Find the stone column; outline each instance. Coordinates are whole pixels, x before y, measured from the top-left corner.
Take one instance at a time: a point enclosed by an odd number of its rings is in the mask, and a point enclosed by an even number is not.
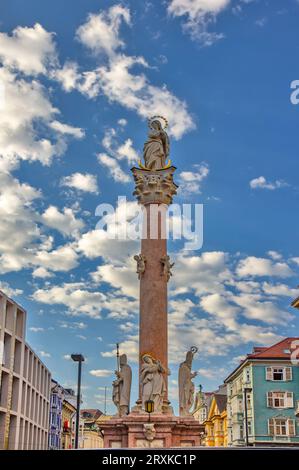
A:
[[[168,370],[168,344],[167,285],[169,278],[167,270],[163,268],[163,260],[167,255],[166,224],[165,218],[168,207],[172,202],[172,198],[178,188],[173,181],[173,174],[176,168],[170,166],[169,168],[155,171],[136,168],[132,169],[135,182],[135,189],[134,194],[139,202],[144,208],[144,217],[143,238],[141,242],[141,254],[145,264],[144,272],[139,272],[140,284],[140,314],[139,337],[139,360],[147,353],[160,362],[164,368]],[[167,392],[164,401],[166,410],[168,403]],[[165,373],[165,381],[167,386],[168,377]],[[141,398],[139,392],[139,404]]]

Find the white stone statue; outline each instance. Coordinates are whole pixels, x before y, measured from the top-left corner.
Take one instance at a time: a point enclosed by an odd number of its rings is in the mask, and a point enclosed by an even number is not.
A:
[[[167,281],[169,281],[171,276],[172,276],[172,272],[171,270],[173,267],[175,263],[172,263],[171,264],[169,255],[165,255],[167,256],[163,256],[160,261],[162,266],[162,275],[165,275],[167,279]]]
[[[143,150],[143,156],[146,168],[152,170],[157,170],[165,168],[167,159],[169,155],[169,140],[168,136],[166,132],[162,127],[161,120],[164,121],[164,128],[167,127],[167,121],[161,116],[155,116],[149,120],[149,126],[150,130],[148,134],[148,140],[145,142]]]
[[[140,376],[142,404],[142,408],[145,409],[145,402],[151,399],[154,403],[154,412],[158,413],[162,412],[163,399],[165,394],[166,388],[165,382],[163,374],[168,373],[169,375],[169,371],[164,369],[160,361],[156,360],[151,356],[149,354],[145,354],[142,358],[142,363]]]
[[[192,379],[197,376],[197,372],[191,372],[193,358],[196,351],[197,353],[197,348],[193,347],[187,352],[186,356],[186,360],[180,364],[178,380],[179,384],[179,412],[180,416],[188,416],[191,414],[190,411],[194,401],[194,385]]]
[[[144,424],[143,425],[143,432],[145,437],[147,441],[153,441],[156,435],[156,431],[154,423],[146,423]]]
[[[122,354],[119,359],[119,366],[120,370],[115,371],[116,379],[113,383],[113,401],[118,410],[118,416],[124,416],[129,413],[130,401],[130,397],[132,376],[132,372],[131,368],[127,363],[127,358],[126,354]]]
[[[142,276],[142,275],[145,271],[146,267],[146,259],[145,255],[141,254],[133,256],[135,261],[136,261],[137,265],[136,273],[138,274],[138,279],[140,280]]]

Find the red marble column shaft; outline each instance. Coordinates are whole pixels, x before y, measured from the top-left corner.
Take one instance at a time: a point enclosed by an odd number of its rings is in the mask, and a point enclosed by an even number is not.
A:
[[[149,204],[145,206],[146,213],[143,217],[147,219],[147,237],[142,238],[141,247],[141,252],[146,258],[146,269],[140,280],[140,310],[139,343],[140,361],[143,354],[148,353],[161,362],[166,370],[168,367],[168,352],[167,297],[167,276],[162,274],[162,269],[161,258],[167,255],[167,241],[165,235],[165,215],[168,208],[165,204]],[[154,215],[150,216],[151,206],[154,211]],[[158,238],[153,239],[153,231]],[[168,377],[165,373],[166,387]],[[155,213],[159,215],[157,220]],[[156,229],[154,224],[158,224]],[[167,394],[165,398],[167,401]]]

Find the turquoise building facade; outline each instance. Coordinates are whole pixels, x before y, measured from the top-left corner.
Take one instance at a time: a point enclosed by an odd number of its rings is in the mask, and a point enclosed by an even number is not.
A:
[[[299,395],[299,367],[296,353],[299,343],[299,338],[288,338],[268,348],[255,348],[226,379],[228,403],[227,407],[228,423],[228,446],[243,446],[247,445],[262,446],[299,446],[299,419],[296,415],[298,411]]]

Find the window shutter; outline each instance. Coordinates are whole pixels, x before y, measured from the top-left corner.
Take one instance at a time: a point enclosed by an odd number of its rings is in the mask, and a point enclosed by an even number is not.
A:
[[[274,419],[272,418],[268,420],[268,429],[269,435],[274,436]]]
[[[286,407],[289,408],[293,408],[294,406],[293,393],[291,392],[286,392]]]
[[[285,380],[287,381],[291,381],[292,379],[292,368],[290,367],[286,367],[285,370]]]
[[[273,378],[272,368],[270,367],[266,367],[266,380],[272,380]]]
[[[293,419],[288,419],[288,428],[289,436],[294,436],[296,435],[295,430],[295,423]]]
[[[267,395],[267,407],[273,407],[273,394],[272,392],[268,392]]]

